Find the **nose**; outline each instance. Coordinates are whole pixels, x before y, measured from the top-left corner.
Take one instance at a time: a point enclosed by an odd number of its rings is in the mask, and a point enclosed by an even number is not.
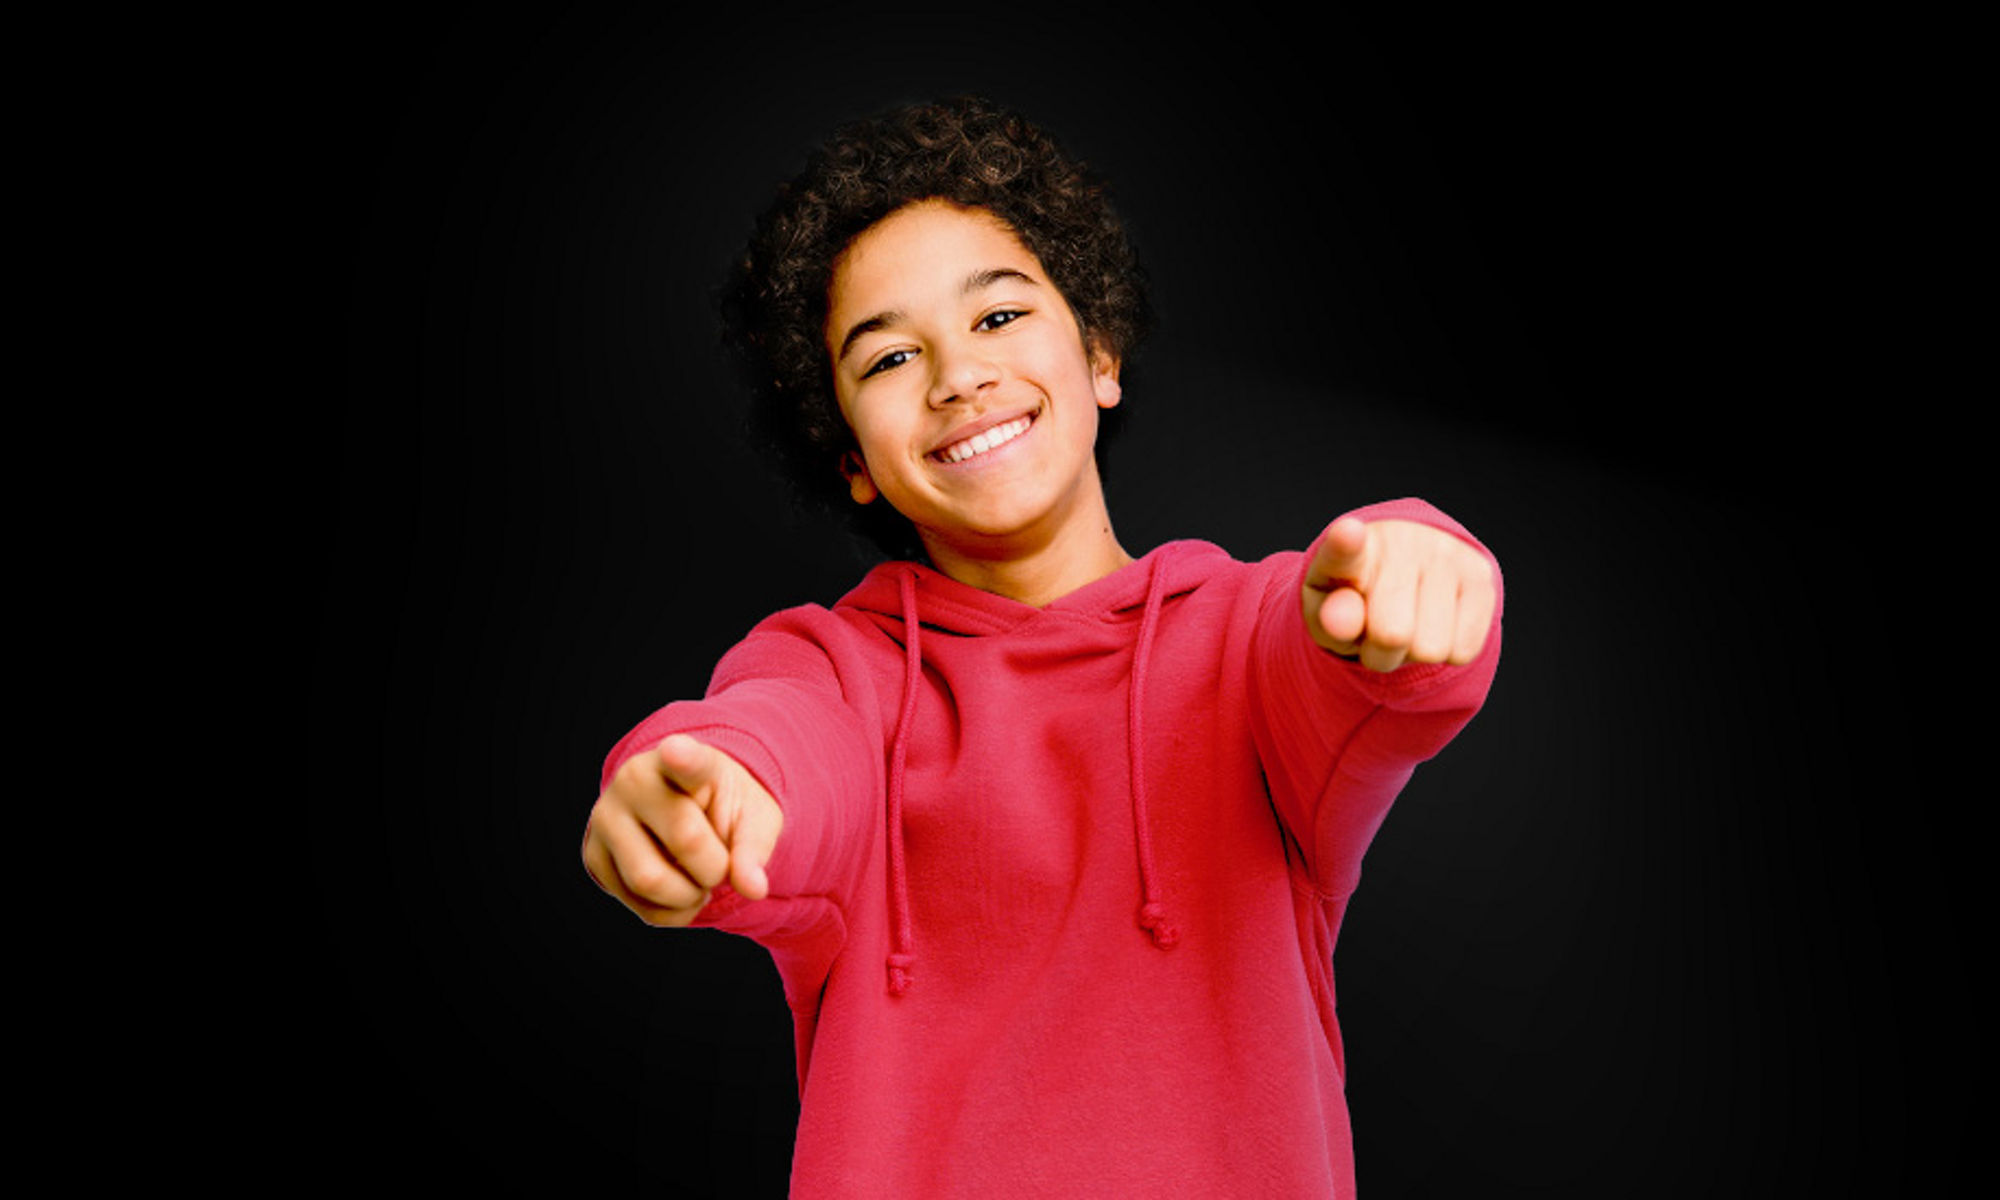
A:
[[[933,374],[928,402],[932,408],[939,408],[951,403],[979,398],[980,394],[997,386],[1001,375],[997,362],[976,343],[963,340],[953,344],[938,344],[932,350]]]

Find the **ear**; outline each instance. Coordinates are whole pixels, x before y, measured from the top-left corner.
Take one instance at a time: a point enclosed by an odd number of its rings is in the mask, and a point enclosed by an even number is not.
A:
[[[879,490],[873,482],[864,461],[858,452],[848,451],[841,459],[841,471],[849,484],[851,496],[857,504],[865,505],[873,501],[879,494]]]
[[[1089,359],[1092,370],[1093,389],[1098,407],[1108,409],[1117,406],[1123,396],[1119,380],[1120,360],[1101,340],[1093,340],[1090,348]]]

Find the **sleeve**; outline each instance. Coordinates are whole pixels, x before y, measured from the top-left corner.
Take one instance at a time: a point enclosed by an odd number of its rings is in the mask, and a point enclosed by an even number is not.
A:
[[[865,715],[877,710],[866,671],[841,671],[827,645],[841,636],[824,609],[784,612],[763,623],[720,660],[703,700],[669,704],[644,720],[614,746],[603,764],[601,787],[625,760],[652,747],[671,734],[688,734],[733,756],[771,793],[784,811],[785,823],[767,868],[772,890],[767,900],[748,901],[723,884],[695,922],[753,938],[774,953],[789,991],[815,993],[845,937],[844,910],[881,826],[882,739]]]
[[[1382,674],[1324,651],[1307,634],[1298,596],[1317,543],[1301,557],[1287,556],[1265,585],[1251,659],[1252,733],[1278,815],[1299,848],[1322,896],[1344,899],[1358,884],[1362,856],[1415,767],[1438,753],[1472,718],[1487,697],[1500,656],[1502,599],[1500,569],[1491,552],[1448,516],[1420,500],[1398,500],[1352,512],[1363,520],[1412,519],[1448,531],[1479,549],[1493,567],[1496,590],[1493,624],[1479,658],[1464,666],[1413,664]]]

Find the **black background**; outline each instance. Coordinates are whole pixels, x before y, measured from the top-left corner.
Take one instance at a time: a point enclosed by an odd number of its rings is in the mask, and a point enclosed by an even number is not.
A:
[[[741,446],[709,297],[758,209],[833,124],[903,101],[974,91],[1023,108],[1110,179],[1152,279],[1161,326],[1125,377],[1129,425],[1111,460],[1111,511],[1128,550],[1201,536],[1245,559],[1301,545],[1344,508],[1418,494],[1458,516],[1498,553],[1508,578],[1505,658],[1487,711],[1408,788],[1372,852],[1337,954],[1361,1184],[1369,1196],[1778,1194],[1908,1187],[1968,1132],[1966,1114],[1925,1109],[1963,1049],[1943,1035],[1967,983],[1958,898],[1947,851],[1908,768],[1924,757],[1907,696],[1871,662],[1880,631],[1855,630],[1849,579],[1882,474],[1825,393],[1826,354],[1801,362],[1800,303],[1832,276],[1806,185],[1835,102],[1787,69],[1798,43],[1784,30],[1496,18],[1381,21],[1230,9],[1112,19],[1062,5],[943,14],[884,6],[735,8],[723,14],[392,18],[296,31],[271,62],[308,254],[323,254],[325,408],[302,474],[311,591],[307,886],[286,937],[304,971],[266,1051],[308,1177],[628,1193],[782,1195],[795,1113],[789,1023],[769,959],[734,938],[649,930],[590,885],[576,853],[604,752],[653,707],[699,693],[717,656],[770,610],[838,598],[865,565],[830,522],[790,515],[777,480]]]

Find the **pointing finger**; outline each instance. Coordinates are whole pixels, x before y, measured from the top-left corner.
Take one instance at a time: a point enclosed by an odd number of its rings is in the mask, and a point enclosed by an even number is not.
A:
[[[1367,525],[1357,517],[1342,517],[1327,528],[1305,577],[1305,586],[1318,591],[1328,591],[1344,583],[1366,583],[1370,542]]]
[[[661,741],[654,752],[660,774],[670,786],[693,799],[705,809],[712,798],[712,788],[724,760],[719,751],[685,734],[675,734]]]

